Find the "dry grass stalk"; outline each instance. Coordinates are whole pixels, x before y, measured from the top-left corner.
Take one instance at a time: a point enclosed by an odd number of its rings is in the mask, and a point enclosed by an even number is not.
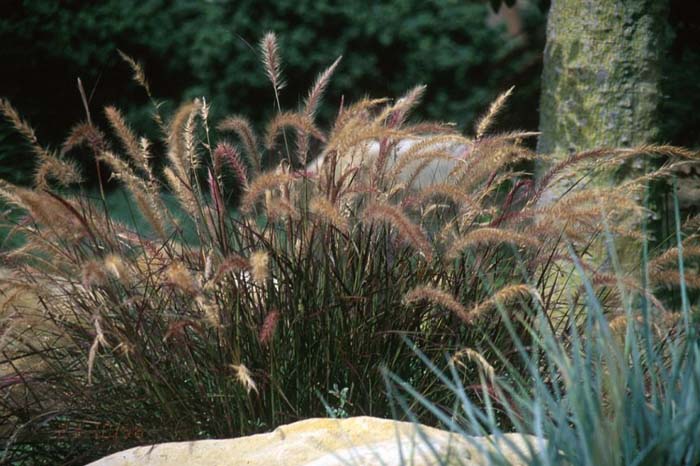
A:
[[[219,306],[214,303],[201,294],[199,294],[195,297],[195,301],[204,315],[204,322],[209,326],[216,329],[220,329],[222,325],[222,319]]]
[[[400,238],[423,255],[426,261],[431,262],[433,257],[432,245],[420,227],[409,220],[407,216],[398,208],[392,205],[377,203],[372,203],[363,210],[363,220],[369,222],[375,221],[388,222],[396,231]]]
[[[452,134],[442,134],[435,136],[430,136],[423,139],[418,139],[407,149],[399,154],[396,162],[391,168],[388,175],[389,179],[394,179],[402,173],[411,165],[424,160],[458,160],[462,159],[462,155],[455,155],[452,150],[463,145],[463,154],[466,155],[470,149],[471,141],[461,136]]]
[[[19,114],[7,99],[0,99],[0,110],[6,119],[26,140],[31,146],[34,152],[40,160],[51,157],[48,151],[39,145],[38,140],[34,131],[30,124],[22,119]]]
[[[368,124],[370,112],[380,105],[385,103],[390,99],[384,98],[364,98],[346,108],[342,108],[334,124],[332,133],[335,133],[341,131],[351,122],[361,121]]]
[[[449,293],[441,289],[430,286],[419,286],[408,292],[404,297],[404,304],[411,304],[423,300],[437,304],[449,310],[467,324],[471,324],[472,320],[466,308],[460,303]]]
[[[42,232],[47,236],[37,235],[38,231],[33,231],[32,240],[41,241],[55,254],[60,251],[52,241],[48,241],[49,238],[58,238],[76,240],[88,233],[84,224],[68,210],[66,206],[50,195],[39,191],[22,188],[0,180],[0,196],[7,200],[7,202],[27,211],[33,221],[44,227]]]
[[[204,106],[202,102],[198,99],[194,99],[194,106],[187,118],[184,126],[182,136],[185,150],[184,159],[188,162],[190,170],[195,171],[200,168],[201,164],[199,158],[196,148],[196,136],[195,132],[197,127],[196,121],[198,116],[201,117],[202,110]]]
[[[342,57],[336,59],[334,63],[318,76],[316,80],[304,102],[303,114],[307,116],[312,121],[314,121],[319,104],[332,76]],[[297,130],[298,158],[305,166],[307,162],[309,146],[309,137],[308,133]]]
[[[95,360],[100,346],[109,347],[109,345],[105,337],[101,324],[101,318],[99,315],[95,315],[94,320],[94,326],[96,335],[90,348],[88,358],[88,368],[87,379],[88,385],[92,385],[92,374]]]

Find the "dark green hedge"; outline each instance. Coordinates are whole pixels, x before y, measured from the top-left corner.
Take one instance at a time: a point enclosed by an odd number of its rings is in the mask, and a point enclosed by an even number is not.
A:
[[[266,30],[275,30],[280,40],[288,85],[282,94],[283,106],[294,107],[318,73],[341,53],[345,57],[332,83],[321,117],[334,112],[342,95],[348,102],[366,96],[396,96],[420,82],[429,85],[422,117],[470,124],[500,92],[515,84],[518,90],[504,126],[535,128],[544,20],[542,12],[535,6],[524,11],[525,34],[517,38],[509,37],[500,26],[488,26],[489,4],[457,0],[398,0],[390,2],[307,0],[251,0],[229,1],[180,0],[32,1],[3,0],[0,4],[0,95],[5,96],[33,123],[41,139],[57,146],[72,123],[84,118],[75,78],[81,77],[90,95],[93,114],[100,114],[102,106],[113,103],[125,110],[140,129],[150,126],[145,95],[130,81],[130,71],[117,54],[117,48],[143,62],[154,93],[169,109],[187,97],[205,96],[213,102],[213,117],[240,112],[260,124],[272,109],[273,100],[258,59],[256,43]],[[4,123],[0,127],[0,177],[21,180],[31,165]]]

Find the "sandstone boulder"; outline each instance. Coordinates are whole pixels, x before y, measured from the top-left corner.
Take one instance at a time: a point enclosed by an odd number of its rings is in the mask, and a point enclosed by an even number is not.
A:
[[[170,443],[134,448],[108,456],[88,466],[171,466],[276,466],[405,465],[424,466],[441,464],[475,466],[488,465],[487,452],[500,451],[510,465],[525,465],[529,456],[543,445],[534,437],[508,433],[498,440],[493,437],[463,437],[437,429],[413,424],[370,417],[356,417],[345,419],[310,419],[279,427],[274,432],[233,439]]]

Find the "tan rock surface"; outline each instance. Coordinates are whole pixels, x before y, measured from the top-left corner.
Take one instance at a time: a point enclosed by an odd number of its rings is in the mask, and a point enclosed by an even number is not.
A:
[[[526,465],[522,455],[528,455],[530,445],[536,450],[537,443],[534,437],[509,434],[496,443],[491,437],[471,437],[467,439],[445,431],[424,426],[417,428],[414,424],[369,417],[356,417],[347,419],[310,419],[279,427],[274,432],[233,439],[170,443],[135,448],[111,455],[93,463],[88,466],[164,466],[168,465],[197,466],[338,466],[406,465],[423,466],[440,464],[440,459],[450,465],[479,466],[488,464],[483,452],[498,448],[513,465]],[[522,454],[516,453],[513,448],[518,449]]]

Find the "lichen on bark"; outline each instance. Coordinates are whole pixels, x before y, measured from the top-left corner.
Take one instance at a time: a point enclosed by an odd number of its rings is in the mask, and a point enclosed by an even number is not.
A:
[[[553,0],[548,18],[540,114],[540,129],[542,133],[538,145],[538,152],[563,157],[575,152],[602,146],[626,147],[655,141],[658,136],[657,110],[660,99],[661,60],[664,47],[668,0]]]

